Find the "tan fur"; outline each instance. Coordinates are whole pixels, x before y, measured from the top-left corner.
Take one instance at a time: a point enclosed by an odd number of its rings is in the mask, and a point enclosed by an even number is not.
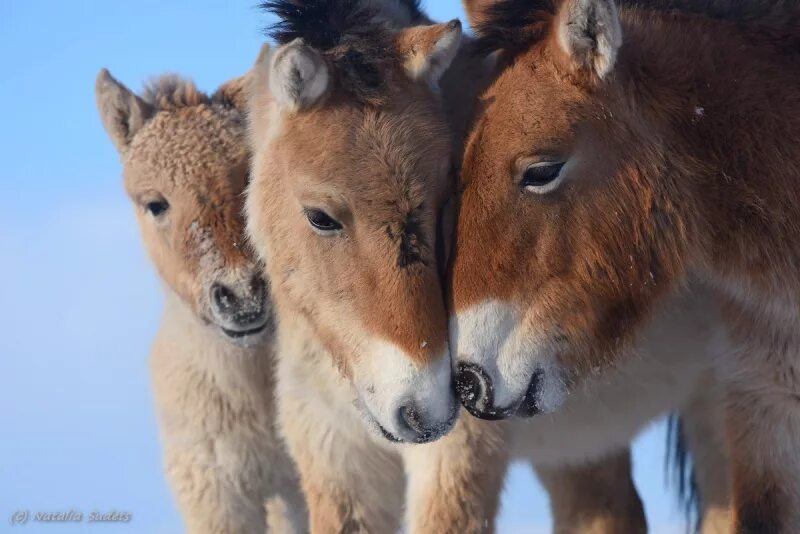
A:
[[[341,79],[333,79],[320,99],[301,108],[275,101],[268,92],[270,69],[256,67],[250,108],[253,181],[248,191],[248,229],[255,248],[266,256],[279,322],[279,412],[282,431],[300,472],[313,533],[338,532],[391,533],[400,526],[402,504],[406,503],[406,527],[412,532],[492,532],[508,453],[502,427],[462,416],[448,435],[430,444],[393,444],[376,434],[376,424],[364,410],[363,395],[382,395],[382,389],[363,387],[359,370],[379,356],[368,351],[377,338],[399,348],[394,358],[374,373],[385,373],[388,380],[407,381],[391,369],[411,366],[420,373],[443,362],[449,375],[445,313],[436,258],[438,214],[450,193],[448,173],[454,143],[438,96],[427,79],[415,79],[399,59],[385,76],[385,91],[368,106],[349,95]],[[410,43],[432,43],[455,27],[443,25],[398,32],[394,50],[399,54],[431,50]],[[302,208],[319,208],[344,225],[340,235],[320,236],[311,229]],[[456,405],[447,379],[435,393]]]
[[[353,282],[390,254],[356,233],[347,237],[364,252],[353,261],[309,231],[300,206],[315,201],[346,226],[358,220],[373,222],[393,215],[384,208],[397,192],[381,187],[414,174],[404,170],[411,162],[406,147],[431,153],[444,152],[440,144],[428,141],[426,129],[440,114],[426,103],[430,96],[413,85],[389,99],[388,109],[399,117],[390,122],[371,109],[356,106],[341,92],[328,93],[311,107],[282,109],[265,91],[254,88],[251,103],[251,142],[254,146],[253,185],[249,192],[250,233],[257,248],[269,257],[280,321],[279,393],[281,428],[298,465],[309,505],[312,532],[394,532],[399,524],[401,465],[407,470],[406,524],[411,532],[491,532],[507,455],[506,434],[516,428],[479,421],[463,415],[453,432],[436,443],[401,447],[389,445],[368,435],[353,404],[359,401],[349,382],[353,356],[341,331],[360,335],[359,317],[369,317],[370,328],[394,327],[386,333],[397,337],[399,331],[391,312],[387,318],[385,308],[415,296],[384,293],[395,283],[371,284],[365,294]],[[603,526],[610,532],[622,524],[644,530],[641,504],[631,485],[628,463],[595,458],[582,461],[585,467],[546,467],[554,502],[560,502],[557,529],[577,528],[571,514],[581,514],[583,528],[595,529]],[[442,84],[452,130],[457,138],[470,113],[470,89],[478,81],[471,78],[485,66],[465,60],[467,53],[457,58],[454,76],[446,76]],[[425,30],[402,34],[397,50],[407,51]],[[532,437],[522,456],[536,460],[538,441]],[[254,83],[267,88],[266,69],[257,72]],[[552,429],[545,425],[538,428],[538,438],[545,441]],[[428,183],[420,192],[430,194],[443,186]],[[350,301],[361,300],[368,313],[362,315]],[[415,168],[422,177],[436,169]],[[398,344],[414,351],[415,345],[399,340]],[[366,235],[380,244],[379,232]],[[421,100],[424,113],[412,108]],[[589,478],[593,492],[584,492]]]
[[[464,416],[451,433],[436,442],[418,445],[395,445],[370,435],[352,404],[352,392],[349,384],[330,363],[330,356],[315,338],[307,321],[297,314],[281,315],[281,354],[292,354],[292,358],[280,357],[278,398],[281,428],[300,471],[304,492],[309,504],[311,533],[351,532],[380,533],[395,533],[402,523],[401,512],[405,501],[406,516],[405,525],[409,532],[493,532],[507,452],[503,428]]]
[[[150,365],[164,451],[164,469],[190,533],[264,532],[268,520],[274,532],[302,532],[305,528],[305,512],[294,469],[275,428],[274,383],[274,345],[271,327],[238,343],[225,336],[213,319],[209,294],[211,284],[246,285],[259,278],[261,268],[244,245],[242,203],[248,159],[241,108],[243,79],[231,81],[210,97],[198,91],[193,84],[175,77],[160,77],[147,88],[143,97],[136,96],[102,70],[97,79],[97,97],[102,119],[121,155],[125,187],[134,205],[145,246],[164,283],[166,297],[163,317],[151,352]],[[147,203],[155,200],[168,201],[168,210],[157,217],[147,211]]]
[[[593,534],[618,533],[641,534],[647,531],[643,507],[635,488],[631,476],[631,465],[629,451],[610,455],[605,461],[585,465],[560,467],[555,469],[544,467],[537,468],[538,477],[549,493],[555,534],[570,534],[574,533]]]
[[[711,370],[699,383],[694,395],[680,413],[688,448],[691,452],[694,472],[699,490],[701,506],[698,531],[702,534],[724,534],[728,529],[731,519],[731,485],[729,472],[730,456],[725,438],[724,417],[724,392],[718,379]]]
[[[551,335],[558,367],[574,385],[595,369],[618,365],[625,347],[660,300],[696,275],[726,297],[734,349],[718,365],[725,386],[727,438],[731,454],[734,509],[733,532],[800,532],[800,378],[800,339],[795,332],[800,314],[797,240],[800,166],[797,84],[799,80],[797,8],[782,6],[784,17],[754,16],[745,22],[686,13],[651,10],[644,3],[619,10],[623,39],[613,68],[604,76],[593,75],[555,39],[557,16],[543,9],[526,45],[515,43],[508,51],[506,68],[485,95],[485,112],[473,131],[464,164],[462,216],[459,221],[459,245],[454,272],[456,309],[493,297],[524,304],[526,326],[539,340]],[[549,154],[571,163],[561,189],[534,199],[518,188],[519,157]]]

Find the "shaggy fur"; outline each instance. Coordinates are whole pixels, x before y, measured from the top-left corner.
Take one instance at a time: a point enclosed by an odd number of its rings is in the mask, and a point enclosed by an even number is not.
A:
[[[256,66],[250,107],[253,181],[248,191],[248,228],[254,246],[267,260],[279,324],[279,411],[282,431],[298,466],[309,507],[311,532],[393,533],[400,526],[403,486],[406,490],[406,527],[413,532],[492,532],[507,455],[503,428],[463,416],[449,435],[433,443],[406,445],[390,441],[430,441],[424,434],[416,438],[398,424],[392,391],[408,388],[396,399],[418,403],[418,421],[439,417],[433,438],[449,429],[457,404],[451,390],[445,314],[436,260],[438,214],[449,195],[448,171],[453,147],[447,120],[429,76],[414,78],[403,67],[412,41],[418,45],[414,51],[426,57],[442,39],[461,29],[451,24],[389,32],[388,25],[376,24],[346,2],[331,7],[328,2],[307,2],[308,11],[283,13],[287,44]],[[303,45],[323,58],[330,73],[329,90],[312,104],[296,108],[275,101],[268,89],[282,50]],[[318,235],[307,219],[308,209],[322,210],[342,226],[335,234]],[[309,18],[325,21],[324,25],[302,23]],[[386,49],[373,50],[375,43],[389,43]],[[441,374],[433,388],[425,381]],[[333,19],[332,35],[324,28]],[[293,9],[299,2],[279,4]]]
[[[618,366],[628,345],[660,301],[694,276],[715,289],[725,301],[734,349],[717,363],[726,399],[726,434],[731,456],[734,512],[731,527],[734,532],[797,532],[800,528],[800,415],[800,342],[795,331],[800,317],[800,250],[797,246],[800,160],[796,139],[800,136],[798,38],[797,12],[789,7],[785,17],[772,17],[772,9],[753,10],[764,15],[725,17],[651,8],[644,2],[619,9],[623,39],[615,64],[606,76],[596,76],[560,45],[557,35],[562,12],[575,2],[560,2],[554,16],[542,15],[541,27],[522,49],[510,38],[512,56],[485,96],[485,109],[471,136],[464,163],[465,190],[458,229],[460,249],[454,266],[454,301],[459,310],[490,298],[516,302],[525,309],[531,349],[546,355],[573,385],[598,368]],[[518,187],[520,153],[532,158],[547,155],[568,162],[562,187],[549,195],[531,196]],[[502,38],[491,38],[502,49]]]
[[[125,187],[134,206],[144,243],[165,287],[165,311],[151,352],[150,365],[164,451],[164,468],[189,533],[261,533],[269,524],[272,532],[304,532],[305,512],[292,461],[287,455],[275,429],[273,331],[268,322],[263,332],[234,340],[226,335],[210,301],[212,284],[222,284],[258,303],[264,319],[269,322],[269,303],[263,301],[259,265],[244,246],[242,200],[248,167],[242,113],[244,79],[231,80],[210,97],[197,90],[192,83],[174,76],[159,77],[148,85],[140,98],[102,70],[97,78],[96,95],[101,117],[122,158]],[[147,212],[151,203],[169,203],[162,213]]]
[[[631,488],[629,466],[618,454],[642,425],[664,411],[679,405],[686,392],[663,380],[658,395],[645,396],[641,411],[611,427],[602,423],[614,413],[602,407],[629,403],[618,391],[629,391],[636,380],[574,398],[580,424],[572,419],[517,426],[491,424],[464,416],[450,434],[432,445],[395,446],[367,431],[376,424],[367,417],[367,426],[352,405],[363,405],[354,368],[377,356],[360,352],[376,332],[410,351],[441,346],[437,303],[442,293],[435,272],[434,242],[438,208],[450,194],[445,174],[435,161],[436,154],[446,164],[452,145],[457,156],[474,95],[486,66],[464,50],[441,82],[442,100],[449,112],[446,119],[428,83],[417,83],[403,66],[412,51],[425,55],[453,25],[401,31],[396,37],[397,71],[383,79],[402,82],[398,88],[386,86],[388,98],[379,105],[366,105],[334,79],[329,93],[307,107],[285,109],[269,95],[269,58],[257,65],[250,108],[250,138],[254,150],[253,181],[248,194],[248,226],[254,246],[267,257],[280,324],[279,398],[281,427],[301,472],[313,532],[394,532],[398,528],[403,465],[407,473],[406,524],[411,532],[491,532],[508,451],[507,432],[522,436],[517,454],[546,470],[556,517],[566,522],[562,530],[572,527],[569,517],[585,517],[590,525],[629,526],[632,533],[644,529],[641,504]],[[342,224],[347,249],[332,236],[321,237],[308,226],[303,207],[322,208]],[[431,286],[423,292],[407,291],[404,284],[418,276],[431,277]],[[631,369],[634,378],[646,379],[662,366],[663,351],[646,366],[652,373]],[[586,428],[586,420],[596,423],[589,436],[575,436],[575,428]],[[436,350],[416,357],[423,366]],[[419,302],[425,303],[424,311],[406,312]],[[691,329],[684,325],[675,328],[684,335]],[[591,479],[593,491],[581,491]],[[448,125],[455,141],[448,145]],[[575,445],[565,452],[564,442]],[[566,465],[563,479],[557,472]]]

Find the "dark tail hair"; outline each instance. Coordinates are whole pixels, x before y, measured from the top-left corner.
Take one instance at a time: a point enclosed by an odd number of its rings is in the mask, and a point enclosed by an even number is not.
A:
[[[697,484],[692,456],[688,448],[682,420],[678,414],[672,413],[667,420],[667,438],[665,460],[665,477],[667,481],[667,485],[675,489],[677,501],[685,516],[687,533],[695,534],[699,533],[702,506],[701,499]]]

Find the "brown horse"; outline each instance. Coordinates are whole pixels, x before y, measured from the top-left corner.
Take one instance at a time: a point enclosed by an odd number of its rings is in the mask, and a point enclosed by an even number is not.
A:
[[[276,431],[273,375],[275,339],[271,305],[261,267],[244,244],[243,194],[249,167],[243,111],[245,78],[231,80],[211,95],[202,94],[190,81],[167,75],[154,80],[140,97],[102,70],[97,78],[96,97],[102,121],[122,159],[125,188],[132,202],[146,248],[165,287],[165,308],[151,353],[150,366],[164,452],[164,469],[184,518],[187,531],[200,534],[263,533],[268,521],[272,531],[301,533],[305,530],[305,509],[293,464]]]
[[[734,532],[800,532],[800,265],[800,144],[800,12],[792,3],[758,4],[727,10],[716,3],[713,15],[632,2],[618,10],[612,0],[510,1],[498,2],[482,15],[481,40],[484,50],[496,53],[501,72],[486,92],[465,152],[452,293],[453,306],[464,335],[478,327],[503,335],[458,340],[458,353],[499,358],[486,386],[502,386],[504,401],[531,413],[556,406],[589,375],[624,364],[625,349],[664,302],[692,278],[714,290],[724,303],[733,348],[715,363],[726,394],[726,435],[732,458]]]
[[[459,406],[452,389],[446,315],[436,252],[442,248],[439,215],[450,197],[453,142],[439,83],[460,49],[461,27],[458,21],[428,26],[410,1],[383,3],[407,6],[411,11],[399,20],[352,0],[285,0],[265,3],[282,20],[272,33],[281,46],[255,65],[249,112],[253,163],[247,200],[248,230],[255,249],[265,257],[278,319],[279,344],[278,393],[280,427],[300,472],[313,532],[397,532],[406,485],[407,528],[413,532],[492,532],[505,466],[505,448],[500,427],[470,418],[456,419]]]

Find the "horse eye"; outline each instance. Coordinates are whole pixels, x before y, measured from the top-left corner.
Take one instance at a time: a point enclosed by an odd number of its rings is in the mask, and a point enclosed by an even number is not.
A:
[[[164,199],[147,202],[145,205],[145,209],[154,217],[159,217],[167,211],[169,207],[169,203]]]
[[[342,229],[342,225],[324,212],[317,209],[307,208],[304,210],[307,219],[312,228],[319,232],[319,233],[328,234],[335,232]]]
[[[561,183],[561,171],[564,165],[564,162],[555,163],[551,162],[540,162],[530,166],[524,171],[521,182],[522,187],[528,191],[543,194],[553,191]]]

